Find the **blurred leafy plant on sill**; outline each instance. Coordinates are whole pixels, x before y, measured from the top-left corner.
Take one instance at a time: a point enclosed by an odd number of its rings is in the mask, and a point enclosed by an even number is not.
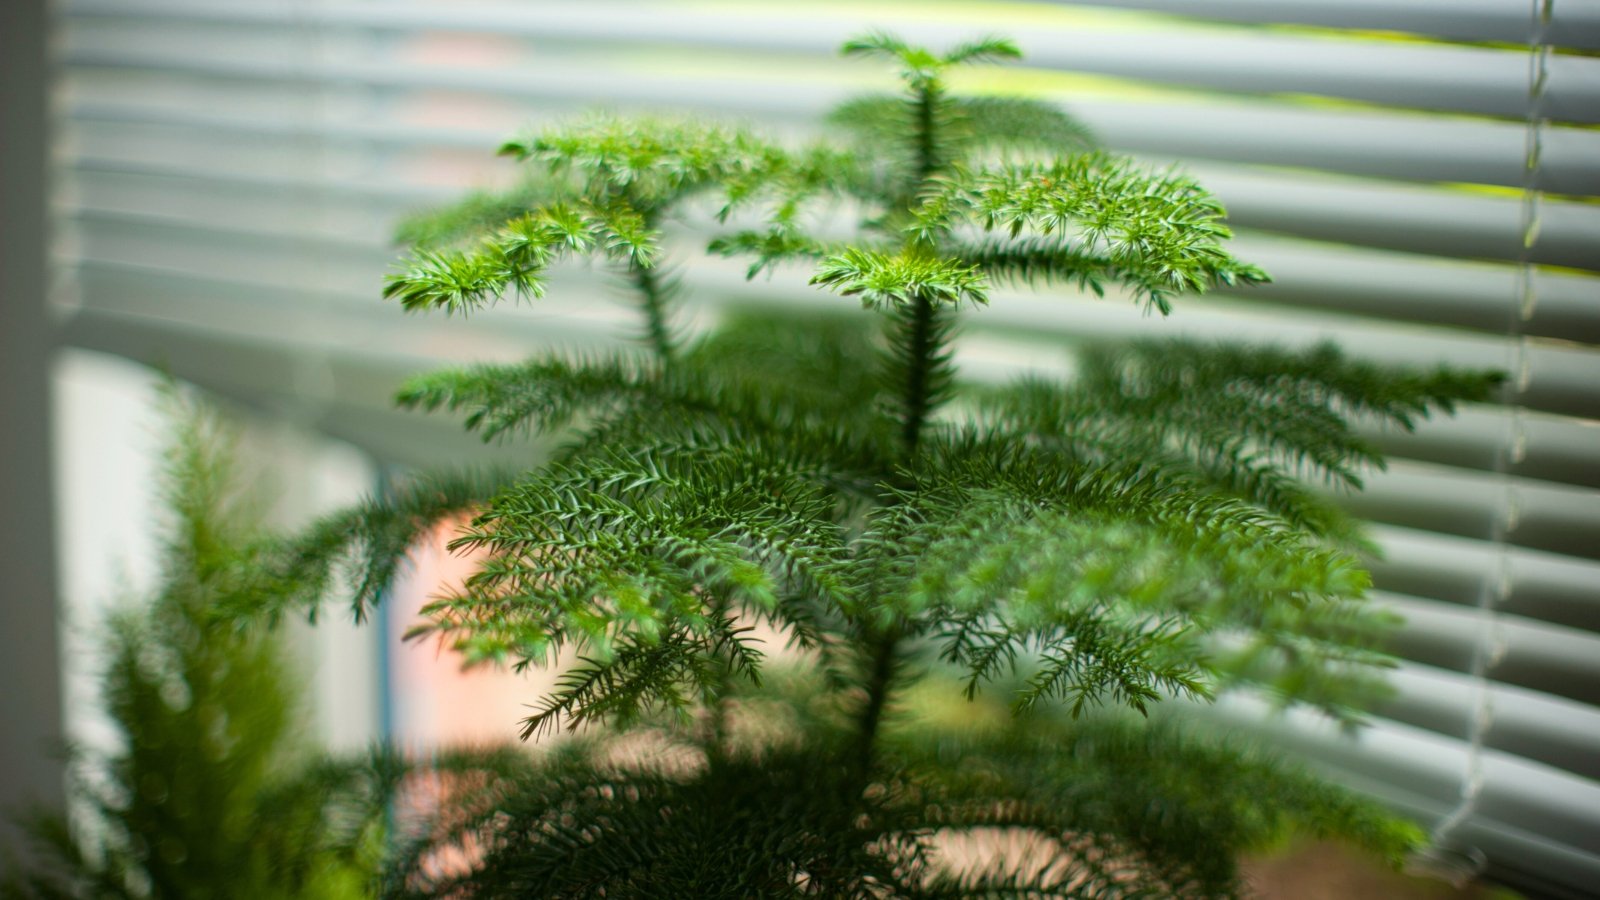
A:
[[[160,483],[165,515],[159,588],[150,599],[112,612],[98,640],[106,664],[98,680],[118,746],[101,751],[75,746],[68,753],[70,819],[59,811],[40,811],[17,820],[32,844],[28,867],[13,863],[0,876],[0,896],[9,900],[49,900],[81,897],[177,900],[226,898],[358,898],[380,891],[396,817],[394,806],[420,767],[383,748],[345,759],[331,758],[312,746],[298,726],[303,710],[282,637],[258,625],[224,621],[218,611],[269,602],[286,587],[273,564],[279,539],[259,528],[260,511],[242,485],[234,464],[234,430],[216,412],[168,382],[165,397],[172,434]],[[505,757],[487,752],[445,756],[427,766],[435,774],[501,765]],[[413,829],[429,828],[426,814],[403,819]]]
[[[566,649],[578,658],[524,725],[524,736],[565,728],[583,734],[498,787],[497,799],[415,846],[392,881],[407,896],[1123,897],[1235,895],[1239,854],[1295,830],[1347,838],[1396,859],[1420,840],[1416,828],[1267,754],[1160,712],[1244,688],[1354,724],[1380,684],[1386,616],[1366,606],[1361,532],[1323,489],[1356,487],[1382,456],[1352,426],[1361,417],[1400,427],[1493,390],[1495,373],[1377,367],[1325,346],[1304,350],[1182,342],[1102,344],[1087,349],[1072,380],[1032,377],[999,387],[965,381],[955,358],[961,316],[980,315],[993,284],[1119,292],[1162,316],[1183,296],[1267,279],[1228,252],[1223,207],[1195,181],[1093,148],[1087,131],[1053,107],[1030,100],[955,96],[944,87],[948,68],[1018,57],[1010,41],[984,38],[939,54],[875,33],[843,48],[899,67],[901,93],[846,102],[829,120],[844,138],[795,149],[742,129],[685,119],[598,117],[504,145],[536,174],[510,195],[481,195],[407,226],[415,249],[384,292],[408,310],[464,315],[544,294],[548,269],[569,256],[598,259],[630,282],[640,311],[640,347],[424,374],[401,389],[404,406],[458,411],[488,441],[532,432],[569,438],[554,458],[523,471],[485,472],[458,460],[316,526],[286,550],[284,569],[301,583],[271,611],[320,605],[348,573],[357,616],[368,612],[418,536],[447,514],[476,513],[451,546],[483,554],[463,589],[434,599],[412,636],[444,640],[473,665],[548,666]],[[751,259],[750,275],[809,266],[812,285],[861,302],[860,315],[736,314],[702,337],[674,327],[683,292],[662,237],[669,220],[709,200],[724,224],[709,252]],[[1033,843],[1029,859],[952,866],[949,842],[998,830]],[[619,764],[607,736],[642,734],[669,764]],[[767,623],[792,646],[793,667],[774,665],[753,628]],[[472,848],[471,865],[444,875],[423,862],[442,847]],[[841,208],[861,212],[851,237],[828,237]]]

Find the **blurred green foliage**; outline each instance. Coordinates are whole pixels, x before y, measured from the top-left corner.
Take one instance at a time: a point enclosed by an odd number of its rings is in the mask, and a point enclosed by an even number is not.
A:
[[[97,643],[105,661],[99,684],[118,746],[101,751],[80,746],[70,754],[71,821],[59,814],[41,814],[28,823],[36,844],[34,868],[9,874],[0,896],[20,898],[330,898],[370,896],[383,860],[386,798],[404,767],[384,753],[342,763],[320,757],[303,732],[304,711],[280,635],[219,620],[215,612],[225,605],[259,601],[276,590],[268,541],[235,472],[229,430],[215,414],[168,385],[171,434],[161,485],[165,508],[160,582],[153,596],[114,611]]]

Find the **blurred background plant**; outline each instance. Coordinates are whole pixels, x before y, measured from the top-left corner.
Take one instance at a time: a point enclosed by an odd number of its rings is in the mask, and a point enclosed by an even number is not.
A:
[[[254,603],[278,589],[266,560],[273,542],[261,528],[262,506],[235,470],[231,431],[217,413],[170,382],[165,389],[168,446],[160,490],[164,505],[160,582],[154,597],[127,602],[109,617],[95,643],[107,662],[99,682],[118,746],[105,752],[74,748],[69,753],[71,815],[39,813],[26,823],[39,855],[29,870],[9,872],[0,893],[14,898],[337,898],[370,896],[384,861],[388,803],[406,768],[398,757],[379,751],[343,762],[327,757],[308,739],[300,678],[288,657],[282,632],[222,620],[217,610],[248,598]]]

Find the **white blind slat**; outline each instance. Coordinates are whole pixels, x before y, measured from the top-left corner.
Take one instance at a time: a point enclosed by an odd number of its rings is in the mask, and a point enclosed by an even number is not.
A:
[[[1514,261],[1524,254],[1517,214],[1521,203],[1514,198],[1476,195],[1462,190],[1205,163],[1187,166],[1226,202],[1233,225],[1322,241],[1442,256]],[[180,130],[125,127],[114,129],[85,129],[76,139],[87,153],[106,148],[125,158],[244,171],[300,166],[302,159],[322,163],[324,157],[371,152],[364,145],[339,142],[337,131],[315,139],[289,137],[263,141],[253,134],[212,134],[202,141]],[[1540,240],[1532,262],[1578,268],[1600,267],[1594,248],[1600,244],[1600,207],[1580,202],[1545,200],[1541,205]]]
[[[1108,143],[1134,151],[1171,156],[1254,163],[1405,180],[1522,187],[1528,175],[1519,161],[1526,134],[1521,123],[1443,117],[1422,119],[1398,113],[1365,112],[1298,104],[1293,101],[1216,99],[1200,104],[1134,96],[1111,99],[1054,91],[1050,98],[1057,99]],[[125,84],[85,84],[79,79],[82,98],[67,111],[76,122],[130,125],[149,124],[198,129],[214,134],[233,132],[273,140],[307,133],[323,140],[361,140],[417,150],[443,146],[478,150],[504,137],[500,131],[409,126],[401,123],[351,122],[334,117],[313,124],[295,116],[242,116],[233,109],[169,107],[143,101],[106,102],[96,92],[123,92]],[[1600,193],[1600,134],[1590,129],[1551,126],[1545,136],[1535,187],[1558,194]],[[802,93],[816,94],[819,109],[827,100],[813,89]],[[612,103],[626,103],[627,96],[612,96]]]
[[[1538,762],[1590,779],[1600,779],[1600,711],[1586,704],[1527,689],[1492,683],[1487,689],[1495,720],[1487,743],[1488,747]],[[1406,661],[1389,678],[1397,696],[1379,706],[1377,715],[1467,741],[1481,702],[1485,702],[1480,685],[1472,676]]]
[[[1372,530],[1383,549],[1383,556],[1371,564],[1377,584],[1394,593],[1444,601],[1474,608],[1481,598],[1482,586],[1505,573],[1509,578],[1508,594],[1495,606],[1498,611],[1590,632],[1600,616],[1600,598],[1596,597],[1594,586],[1600,583],[1600,563],[1538,551],[1506,546],[1487,541],[1381,524]]]
[[[1353,781],[1380,795],[1404,798],[1416,813],[1431,818],[1451,812],[1461,801],[1463,775],[1471,770],[1482,776],[1475,827],[1468,832],[1478,847],[1495,854],[1513,846],[1521,853],[1509,859],[1519,867],[1533,863],[1546,878],[1569,889],[1579,884],[1597,852],[1593,844],[1600,835],[1590,827],[1593,806],[1600,801],[1600,783],[1492,749],[1473,755],[1465,742],[1396,722],[1381,722],[1354,741],[1339,740],[1332,724],[1314,716],[1292,712],[1269,722],[1268,728],[1279,740],[1341,772],[1354,776]],[[1218,703],[1218,712],[1241,723],[1261,727],[1263,704],[1244,696],[1231,696]]]
[[[1588,631],[1543,623],[1504,613],[1494,613],[1493,630],[1503,649],[1489,670],[1494,680],[1589,704],[1600,705],[1600,637]],[[1484,630],[1483,614],[1479,609],[1379,591],[1376,596],[1400,611],[1408,623],[1394,638],[1396,652],[1411,660],[1459,672],[1473,672],[1477,644]]]
[[[1527,113],[1526,68],[1515,57],[1495,49],[1396,42],[1366,42],[1248,30],[1215,33],[1199,46],[1190,28],[1155,25],[1131,29],[1126,18],[1065,15],[1061,26],[1035,23],[1019,39],[1032,65],[1247,93],[1308,93],[1382,104],[1517,118]],[[489,6],[444,8],[428,5],[315,5],[274,17],[253,6],[213,6],[145,0],[120,2],[76,0],[68,14],[305,27],[309,23],[388,31],[432,29],[521,36],[549,41],[631,42],[831,54],[842,35],[877,26],[876,14],[799,15],[769,7],[728,6],[700,11],[604,3],[531,7]],[[1600,60],[1564,58],[1555,61],[1547,89],[1551,106],[1572,122],[1595,122],[1600,115]],[[944,45],[962,39],[974,26],[918,23],[900,29],[911,39]]]
[[[1400,457],[1470,469],[1495,469],[1502,448],[1509,442],[1521,442],[1522,458],[1504,463],[1505,473],[1535,480],[1600,489],[1600,424],[1588,420],[1521,412],[1514,419],[1501,407],[1471,405],[1459,408],[1453,416],[1438,416],[1420,424],[1416,431],[1409,433],[1394,429],[1370,429],[1365,434],[1388,452]]]
[[[1483,538],[1501,537],[1514,546],[1600,560],[1600,491],[1398,459],[1387,470],[1366,477],[1366,489],[1349,497],[1349,505],[1362,515],[1381,522],[1466,537]]]
[[[1283,23],[1334,28],[1411,33],[1455,40],[1526,44],[1533,32],[1527,7],[1498,0],[1337,0],[1284,2],[1280,0],[1208,0],[1202,13],[1207,18],[1248,24]],[[1600,6],[1582,3],[1556,3],[1545,36],[1552,45],[1582,49],[1600,49]],[[1115,6],[1195,16],[1197,8],[1188,0],[1116,0]]]

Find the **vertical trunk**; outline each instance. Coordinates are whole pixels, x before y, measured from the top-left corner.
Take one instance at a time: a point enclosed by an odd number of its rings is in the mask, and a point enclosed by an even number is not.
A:
[[[903,399],[904,418],[901,423],[901,448],[903,460],[915,458],[930,407],[930,372],[939,349],[936,340],[936,309],[926,297],[918,297],[912,310],[908,337],[909,363]],[[865,778],[872,765],[876,739],[893,681],[896,654],[901,636],[898,626],[891,626],[883,631],[865,630],[872,653],[865,703],[859,717],[856,762]],[[913,182],[903,202],[908,212],[938,168],[935,110],[937,90],[934,86],[919,87],[914,98],[916,167]]]

